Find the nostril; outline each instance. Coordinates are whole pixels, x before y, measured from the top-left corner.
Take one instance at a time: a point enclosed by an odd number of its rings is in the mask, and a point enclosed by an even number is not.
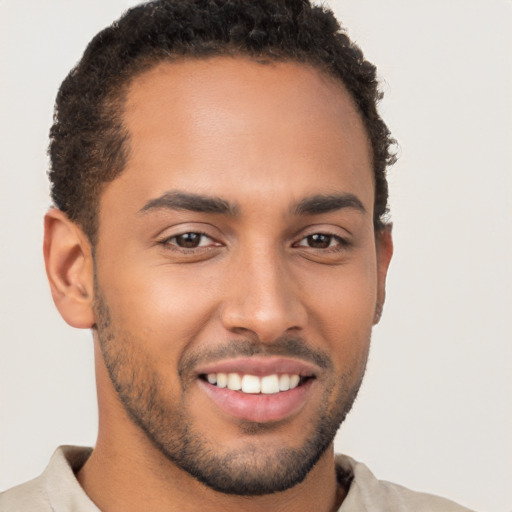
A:
[[[298,293],[293,284],[283,282],[286,276],[282,273],[271,278],[266,275],[262,275],[262,271],[251,267],[255,270],[250,273],[250,283],[246,282],[242,290],[235,286],[223,302],[221,312],[221,319],[224,327],[231,332],[241,334],[245,336],[249,333],[262,343],[268,344],[285,335],[298,332],[306,326],[307,320],[307,314],[305,306],[300,299]],[[245,276],[250,272],[246,269]],[[268,280],[273,279],[273,283]]]

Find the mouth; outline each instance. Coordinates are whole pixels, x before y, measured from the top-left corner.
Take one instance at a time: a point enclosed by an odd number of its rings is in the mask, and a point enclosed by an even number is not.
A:
[[[249,374],[219,372],[219,373],[200,374],[199,378],[213,386],[220,388],[225,388],[232,391],[238,391],[245,394],[259,394],[270,395],[288,391],[303,385],[314,376],[304,376],[294,373],[273,374],[261,376]]]
[[[220,362],[201,369],[197,376],[198,382],[217,410],[229,418],[261,423],[276,422],[292,416],[302,409],[311,398],[317,376],[316,368],[309,363],[281,358],[265,358],[253,357]]]

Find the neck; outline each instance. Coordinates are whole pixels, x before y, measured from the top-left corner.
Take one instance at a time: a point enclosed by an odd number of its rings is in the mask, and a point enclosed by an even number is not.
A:
[[[240,496],[224,494],[210,489],[174,465],[149,445],[143,457],[137,456],[138,450],[127,452],[115,443],[107,443],[107,439],[102,440],[100,435],[97,445],[92,454],[77,476],[82,487],[95,504],[104,512],[132,512],[149,509],[153,512],[195,511],[210,512],[221,510],[227,512],[243,510],[247,512],[274,511],[304,512],[313,510],[321,512],[334,512],[338,509],[346,494],[347,489],[343,489],[337,484],[332,449],[325,453],[303,482],[283,492],[260,496]]]

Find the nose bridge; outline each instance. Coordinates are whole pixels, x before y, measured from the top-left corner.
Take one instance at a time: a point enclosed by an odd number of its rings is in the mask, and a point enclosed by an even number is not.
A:
[[[222,313],[224,326],[230,331],[251,331],[263,342],[269,343],[288,331],[301,329],[305,325],[306,313],[297,293],[296,285],[292,280],[285,256],[278,248],[261,243],[248,246],[240,250],[234,259],[233,278],[232,282],[228,284],[227,298],[224,304]]]

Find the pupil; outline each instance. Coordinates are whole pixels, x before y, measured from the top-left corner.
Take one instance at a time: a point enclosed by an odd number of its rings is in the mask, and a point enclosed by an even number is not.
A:
[[[202,235],[195,233],[186,233],[176,237],[176,241],[178,246],[185,248],[195,248],[199,246],[200,240]]]
[[[310,247],[317,248],[328,248],[330,244],[331,240],[331,236],[330,235],[320,234],[315,234],[307,237],[308,243]]]

